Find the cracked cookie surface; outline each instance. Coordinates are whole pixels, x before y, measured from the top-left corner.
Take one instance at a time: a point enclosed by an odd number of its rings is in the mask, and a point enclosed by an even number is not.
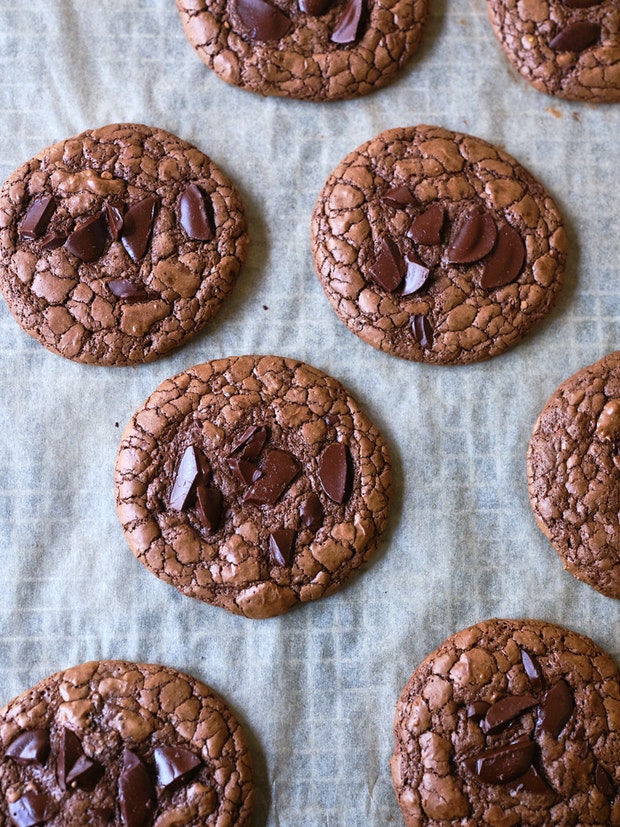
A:
[[[410,360],[440,364],[464,364],[498,355],[516,343],[549,312],[563,283],[567,241],[560,213],[543,186],[513,158],[480,138],[432,126],[389,129],[347,155],[329,177],[318,198],[312,218],[312,247],[316,273],[338,317],[355,333],[375,347]]]
[[[521,75],[540,91],[566,99],[594,102],[609,102],[620,101],[620,9],[614,0],[499,0],[487,0],[488,13],[495,34],[509,60]]]
[[[246,254],[248,241],[242,204],[230,181],[207,156],[190,144],[163,130],[139,124],[114,124],[86,132],[48,147],[13,173],[0,190],[0,285],[9,309],[22,328],[50,350],[75,361],[104,365],[127,365],[151,361],[184,342],[208,322],[232,288]]]
[[[544,407],[534,427],[527,454],[527,469],[530,500],[538,525],[551,542],[562,560],[564,567],[575,576],[609,597],[620,598],[620,352],[614,352],[571,376],[558,387]]]
[[[614,661],[588,637],[544,621],[495,619],[479,623],[450,637],[416,668],[398,700],[394,724],[395,748],[391,764],[394,786],[407,827],[455,827],[467,824],[500,827],[565,827],[569,825],[595,825],[601,827],[620,825],[620,674]]]
[[[389,83],[418,47],[428,12],[428,0],[267,0],[177,0],[177,6],[186,35],[205,64],[227,83],[261,94],[316,101],[345,99],[363,95]]]
[[[387,522],[392,479],[388,448],[379,432],[339,382],[303,362],[275,356],[243,356],[227,358],[196,366],[162,383],[134,415],[123,432],[115,470],[116,509],[131,550],[149,570],[187,595],[249,617],[262,618],[283,613],[297,603],[317,599],[334,591],[375,551],[378,539]]]
[[[7,704],[0,712],[0,824],[22,826],[71,827],[119,825],[131,827],[241,827],[249,822],[253,798],[251,759],[244,733],[230,709],[209,687],[192,677],[165,666],[118,661],[96,661],[76,666],[48,677]]]

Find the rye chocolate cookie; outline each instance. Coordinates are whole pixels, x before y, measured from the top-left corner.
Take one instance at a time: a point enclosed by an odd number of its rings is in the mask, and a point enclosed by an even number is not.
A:
[[[191,145],[166,131],[138,124],[117,124],[91,130],[47,148],[14,172],[0,189],[0,286],[10,310],[23,329],[53,352],[77,361],[105,365],[126,365],[151,361],[184,342],[209,320],[231,289],[246,253],[247,237],[242,202],[228,179],[207,156]]]
[[[407,827],[460,827],[464,825],[498,827],[567,827],[571,825],[620,826],[620,674],[615,662],[588,637],[543,621],[495,619],[479,623],[450,637],[417,667],[400,696],[395,714],[395,748],[391,764],[394,786]]]
[[[17,827],[106,827],[111,824],[126,827],[205,827],[241,827],[248,823],[253,799],[251,760],[243,731],[228,706],[208,687],[192,677],[167,667],[119,661],[88,662],[48,677],[0,709],[0,823]]]
[[[340,383],[314,368],[295,360],[272,356],[246,356],[221,359],[194,367],[162,383],[133,416],[124,431],[116,463],[115,486],[117,511],[130,548],[147,568],[185,594],[249,617],[263,618],[281,614],[299,602],[309,602],[332,592],[372,554],[387,520],[392,478],[387,446],[377,430]]]
[[[567,243],[560,213],[542,185],[508,154],[478,138],[432,126],[390,129],[348,154],[329,177],[316,203],[312,223],[312,246],[317,275],[338,317],[357,335],[379,349],[410,360],[441,364],[467,364],[494,356],[514,345],[549,311],[562,285]]]
[[[360,96],[387,84],[403,66],[418,46],[428,11],[429,0],[176,0],[186,35],[205,64],[226,82],[256,93],[315,101],[344,99]]]
[[[557,388],[543,409],[534,427],[527,454],[527,469],[530,500],[538,524],[561,557],[565,569],[607,596],[620,599],[620,352],[615,352],[570,377]]]
[[[487,7],[493,29],[510,62],[537,90],[566,99],[599,102],[620,101],[620,10],[617,0],[517,0],[487,0]]]

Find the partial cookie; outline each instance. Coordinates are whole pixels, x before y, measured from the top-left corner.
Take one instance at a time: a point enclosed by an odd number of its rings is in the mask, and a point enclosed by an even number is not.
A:
[[[432,126],[390,129],[350,153],[330,175],[316,203],[312,221],[312,246],[317,275],[337,315],[353,332],[377,348],[410,360],[440,364],[462,364],[484,360],[513,346],[548,313],[563,283],[567,241],[560,213],[543,186],[508,154],[478,138]]]
[[[281,614],[299,602],[313,601],[336,590],[376,549],[378,536],[386,525],[392,479],[388,450],[380,434],[340,383],[315,368],[291,359],[272,356],[230,357],[196,366],[162,383],[135,414],[124,431],[116,463],[115,487],[117,511],[131,550],[147,568],[185,594],[249,617],[260,618]]]
[[[551,542],[563,561],[564,567],[575,576],[609,597],[620,598],[620,350],[605,357],[596,363],[577,372],[558,387],[544,407],[534,427],[527,455],[527,466],[530,501],[539,526]]]
[[[86,132],[45,149],[14,172],[0,189],[0,286],[10,310],[23,329],[53,352],[77,361],[105,365],[126,365],[151,361],[184,342],[209,321],[233,286],[247,251],[247,236],[242,202],[228,179],[207,156],[190,144],[161,129],[135,124],[115,124]]]
[[[614,661],[588,637],[539,620],[493,620],[480,623],[451,636],[419,665],[404,688],[397,705],[394,728],[396,744],[391,764],[394,787],[407,827],[461,827],[467,825],[502,827],[566,827],[570,825],[620,826],[620,674]]]
[[[515,68],[539,91],[567,99],[594,102],[607,102],[620,101],[620,11],[617,0],[535,0],[525,3],[514,0],[487,0],[488,13],[495,33],[506,55]]]
[[[428,12],[429,0],[276,0],[176,0],[186,35],[205,64],[226,82],[256,93],[315,101],[345,99],[363,95],[389,83],[418,47]]]
[[[241,827],[249,822],[253,798],[251,760],[243,731],[228,706],[208,687],[192,677],[167,667],[119,661],[89,662],[48,677],[0,709],[0,823],[20,827],[74,827],[120,825],[127,827],[160,827],[176,825],[187,827]]]

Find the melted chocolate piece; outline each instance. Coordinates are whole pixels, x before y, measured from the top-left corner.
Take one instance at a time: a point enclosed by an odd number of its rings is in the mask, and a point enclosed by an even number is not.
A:
[[[55,230],[50,230],[41,240],[41,248],[47,251],[57,249],[64,245],[67,239],[67,235],[65,233],[61,233]]]
[[[71,730],[64,726],[61,734],[59,744],[57,755],[57,778],[61,789],[66,790],[68,785],[68,776],[75,764],[84,754],[81,742],[78,736]]]
[[[526,737],[511,743],[484,751],[475,755],[475,772],[484,783],[503,784],[516,779],[523,775],[531,765],[535,755],[536,744]]]
[[[559,679],[545,695],[540,705],[537,726],[537,731],[543,732],[557,738],[564,727],[571,717],[574,709],[574,699],[570,688],[565,680]]]
[[[476,701],[478,702],[473,702],[468,705],[466,712],[467,717],[475,721],[479,721],[483,719],[491,705],[490,703],[483,701]]]
[[[109,232],[112,240],[117,241],[119,240],[123,226],[124,220],[124,212],[125,208],[123,204],[107,202],[106,205],[106,213]]]
[[[308,14],[311,16],[320,16],[326,12],[333,4],[334,0],[299,0],[299,8],[302,13]]]
[[[79,223],[68,237],[64,245],[67,250],[85,263],[91,263],[99,259],[103,254],[107,238],[107,225],[102,212]]]
[[[613,799],[616,794],[615,786],[609,773],[604,768],[602,765],[598,764],[595,771],[595,783],[598,790],[609,799]]]
[[[294,558],[293,553],[294,542],[296,537],[296,532],[291,529],[279,529],[270,533],[269,538],[269,545],[270,559],[272,564],[282,567],[291,567]]]
[[[348,0],[341,15],[337,21],[330,37],[330,41],[343,45],[353,43],[358,39],[361,21],[364,8],[364,0]]]
[[[419,343],[422,348],[428,349],[432,348],[433,340],[433,330],[428,318],[424,315],[413,315],[411,321],[411,326],[414,337]]]
[[[441,234],[445,219],[445,209],[441,204],[437,203],[430,206],[417,216],[413,220],[407,234],[415,243],[425,245],[437,245],[441,243]]]
[[[406,270],[402,284],[399,291],[400,295],[404,296],[413,294],[422,288],[429,278],[430,270],[414,256],[410,254],[404,258]]]
[[[497,235],[497,229],[492,215],[479,209],[470,209],[456,223],[451,236],[446,257],[447,262],[453,264],[472,263],[481,259],[491,251],[495,243]]]
[[[278,8],[262,0],[236,0],[236,9],[243,25],[247,30],[248,35],[253,41],[264,42],[279,40],[288,32],[292,24],[290,19]]]
[[[8,810],[15,827],[34,827],[45,823],[54,817],[57,811],[57,807],[51,797],[44,793],[30,789],[25,792],[23,796],[15,801],[8,803]]]
[[[178,222],[190,239],[208,241],[215,237],[213,210],[211,200],[205,192],[195,184],[190,184],[180,195],[178,203]]]
[[[148,196],[130,207],[124,217],[121,235],[121,241],[132,261],[137,262],[144,256],[150,240],[156,212],[160,200],[154,196]]]
[[[350,493],[352,479],[351,456],[347,446],[337,441],[327,446],[319,458],[317,474],[324,491],[330,499],[339,504],[344,503]]]
[[[200,472],[197,453],[198,454],[197,450],[192,444],[185,449],[177,470],[169,500],[169,507],[178,510],[182,510],[187,507],[194,491],[195,484]]]
[[[203,763],[196,755],[187,748],[178,746],[157,748],[154,752],[154,758],[157,776],[157,783],[164,789],[174,790],[185,784],[191,775]]]
[[[381,197],[381,201],[388,206],[395,208],[402,208],[410,205],[414,205],[418,202],[407,186],[398,186],[389,190]]]
[[[492,704],[489,708],[484,719],[481,723],[481,729],[488,734],[492,734],[497,733],[525,711],[537,705],[537,699],[531,696],[523,695],[525,696],[507,696]]]
[[[85,755],[81,755],[66,776],[66,785],[72,788],[76,788],[87,791],[92,791],[103,776],[104,772],[104,767],[94,760],[89,758]]]
[[[314,492],[310,492],[302,502],[300,508],[300,517],[303,524],[310,529],[315,531],[323,525],[324,515],[323,507],[319,498]]]
[[[262,473],[256,465],[245,460],[233,457],[228,460],[229,467],[234,476],[242,485],[249,486],[261,477]]]
[[[535,794],[549,794],[554,792],[540,774],[534,765],[531,765],[523,775],[519,777],[509,784],[510,788],[516,792],[527,792]]]
[[[283,450],[275,449],[268,452],[264,459],[261,469],[263,476],[254,483],[244,498],[244,502],[262,505],[274,505],[300,471],[300,465],[293,455]]]
[[[207,487],[203,480],[199,480],[196,489],[196,511],[201,522],[209,532],[214,532],[217,528],[221,518],[223,499],[221,492],[216,487]]]
[[[564,52],[581,52],[593,45],[600,39],[601,27],[599,24],[581,21],[570,24],[560,31],[549,43],[549,47],[555,51]]]
[[[481,286],[486,289],[501,287],[515,280],[520,274],[525,258],[525,245],[520,235],[511,225],[504,223],[499,228],[495,247],[485,259],[483,263]]]
[[[543,686],[542,673],[541,669],[536,659],[525,650],[521,650],[521,659],[525,672],[529,679],[533,689],[537,692],[541,691]]]
[[[401,253],[397,245],[389,238],[382,238],[378,245],[378,253],[373,263],[369,268],[369,273],[372,278],[379,286],[388,291],[395,291],[405,276],[406,270],[405,262]]]
[[[50,750],[50,737],[48,729],[34,729],[22,733],[15,738],[11,742],[5,753],[6,757],[11,758],[19,764],[25,764],[34,763],[42,766],[46,763]]]
[[[257,459],[268,438],[268,429],[263,426],[251,426],[245,429],[235,442],[231,450],[231,454],[237,454],[241,460],[253,460]]]
[[[139,757],[126,747],[123,752],[123,764],[119,780],[119,798],[122,823],[127,827],[143,827],[150,821],[155,805],[155,788],[147,769]]]
[[[46,230],[57,205],[54,196],[47,196],[35,200],[29,206],[24,217],[19,226],[18,233],[20,238],[30,240],[40,237]]]
[[[107,282],[107,287],[116,297],[126,299],[130,301],[143,301],[148,299],[148,293],[144,287],[135,283],[128,279],[115,279]]]

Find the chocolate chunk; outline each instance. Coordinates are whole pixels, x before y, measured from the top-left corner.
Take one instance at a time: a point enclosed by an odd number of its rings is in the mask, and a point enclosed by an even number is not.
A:
[[[540,692],[543,685],[542,676],[542,672],[536,659],[525,650],[521,650],[521,660],[525,671],[530,681],[532,687],[536,692]]]
[[[508,785],[515,792],[527,792],[535,794],[549,794],[554,792],[541,775],[534,765],[531,765],[522,776],[520,776]]]
[[[57,777],[59,785],[63,790],[67,789],[68,783],[68,776],[78,760],[84,754],[81,742],[78,736],[71,730],[66,727],[64,727],[61,733],[57,755]]]
[[[249,36],[253,41],[264,42],[279,40],[288,32],[292,24],[290,19],[278,8],[262,0],[236,0],[236,10]]]
[[[31,240],[40,237],[46,230],[57,205],[54,196],[47,196],[35,200],[29,206],[24,217],[19,225],[18,232],[20,238]]]
[[[261,468],[263,476],[255,482],[244,498],[244,502],[262,505],[274,505],[300,471],[300,466],[294,456],[287,451],[275,449],[268,452],[264,459]]]
[[[556,739],[571,717],[574,709],[574,699],[570,688],[565,680],[559,679],[551,688],[544,697],[540,705],[537,726],[537,730],[548,734]]]
[[[262,473],[258,467],[254,464],[238,458],[233,457],[228,460],[229,467],[235,478],[243,485],[249,486],[261,477]]]
[[[378,245],[378,253],[373,263],[369,268],[369,274],[376,283],[384,289],[388,291],[394,291],[398,287],[406,273],[406,266],[402,255],[398,247],[392,239],[386,237],[381,239]]]
[[[430,270],[412,254],[407,254],[404,259],[406,269],[403,281],[399,291],[400,295],[410,295],[422,288],[429,278]]]
[[[302,502],[300,508],[300,517],[303,524],[310,529],[315,531],[323,525],[324,515],[324,511],[319,497],[312,491]]]
[[[448,263],[458,264],[478,261],[491,251],[495,243],[497,235],[497,229],[492,214],[477,209],[470,209],[457,222],[454,227],[447,250],[446,259]]]
[[[141,759],[131,750],[125,748],[123,752],[123,764],[119,780],[119,798],[122,823],[127,827],[144,827],[150,820],[155,806],[155,788],[148,771]]]
[[[216,487],[207,487],[203,480],[199,480],[196,489],[196,509],[198,516],[202,523],[209,532],[214,532],[217,528],[221,518],[223,499],[222,493]]]
[[[67,238],[66,233],[61,233],[55,230],[51,230],[42,238],[40,243],[42,249],[49,251],[60,248],[66,242]]]
[[[536,747],[535,743],[528,738],[523,738],[508,744],[487,750],[475,756],[475,772],[483,782],[494,784],[505,783],[523,775],[531,765],[535,755]]]
[[[237,454],[241,459],[248,460],[253,460],[257,459],[268,437],[268,429],[263,426],[251,426],[246,428],[233,444],[230,454]]]
[[[271,563],[278,566],[285,567],[291,567],[293,560],[293,548],[296,535],[295,531],[291,529],[279,529],[270,533],[269,538],[269,548]]]
[[[342,443],[334,442],[326,447],[319,458],[317,474],[324,491],[330,499],[339,504],[343,504],[350,494],[352,479],[351,457],[348,447]]]
[[[114,202],[106,202],[106,213],[108,225],[108,229],[111,237],[114,241],[118,241],[121,234],[124,222],[124,214],[125,208],[123,204]]]
[[[132,261],[137,262],[144,256],[151,237],[156,211],[160,200],[155,196],[148,196],[132,206],[125,214],[121,234],[121,241]]]
[[[8,801],[8,810],[15,827],[34,827],[45,823],[54,817],[57,811],[57,807],[51,797],[44,793],[29,789],[17,801]]]
[[[525,245],[520,235],[511,225],[504,223],[499,227],[496,244],[493,250],[484,260],[481,281],[481,286],[486,289],[501,287],[515,280],[521,272],[525,258]]]
[[[408,187],[404,186],[398,186],[389,190],[381,197],[381,201],[388,206],[396,208],[402,208],[407,206],[416,204],[417,200]]]
[[[524,695],[522,696],[508,696],[501,699],[490,706],[483,721],[481,723],[481,727],[484,732],[488,734],[494,734],[502,729],[525,711],[537,705],[537,699],[531,696]]]
[[[208,241],[213,239],[215,235],[212,201],[205,192],[195,184],[190,184],[180,195],[178,203],[178,222],[190,239]]]
[[[613,799],[616,794],[615,786],[610,775],[601,764],[598,764],[595,771],[595,783],[598,790],[609,799]]]
[[[46,763],[50,750],[50,737],[48,729],[34,729],[22,733],[12,740],[6,751],[5,755],[10,758],[21,764],[35,763],[42,766]]]
[[[320,16],[326,12],[333,4],[334,0],[299,0],[299,8],[301,12],[308,14],[311,16]]]
[[[197,450],[192,444],[185,449],[177,470],[169,500],[169,507],[178,510],[182,510],[186,508],[190,500],[199,472],[199,467],[197,454]]]
[[[411,317],[411,326],[414,337],[424,349],[431,349],[433,342],[433,330],[428,318],[424,315],[419,314]]]
[[[445,209],[441,204],[437,203],[430,206],[417,216],[413,220],[407,234],[415,243],[426,245],[436,245],[441,243],[441,232],[444,224],[445,216]]]
[[[105,767],[85,755],[81,755],[76,761],[71,769],[66,776],[66,786],[87,791],[92,791],[103,776]]]
[[[157,782],[162,788],[172,790],[177,789],[187,782],[192,773],[203,763],[193,752],[186,748],[177,746],[178,747],[163,747],[155,749],[154,758],[157,775]]]
[[[590,47],[600,39],[601,27],[599,24],[582,21],[578,21],[570,24],[560,31],[549,43],[549,47],[555,51],[564,52],[581,52]]]
[[[333,43],[346,44],[354,43],[358,37],[362,16],[364,9],[364,0],[347,0],[346,5],[333,30],[330,39]]]
[[[469,704],[466,711],[467,717],[475,721],[479,721],[484,718],[491,705],[490,703],[483,701],[476,701]]]
[[[128,279],[115,279],[107,282],[107,287],[116,297],[130,300],[131,301],[142,301],[148,299],[148,293],[144,287]]]
[[[78,224],[68,237],[64,245],[67,250],[85,263],[91,263],[98,260],[103,254],[107,238],[107,225],[103,213],[99,213]]]

